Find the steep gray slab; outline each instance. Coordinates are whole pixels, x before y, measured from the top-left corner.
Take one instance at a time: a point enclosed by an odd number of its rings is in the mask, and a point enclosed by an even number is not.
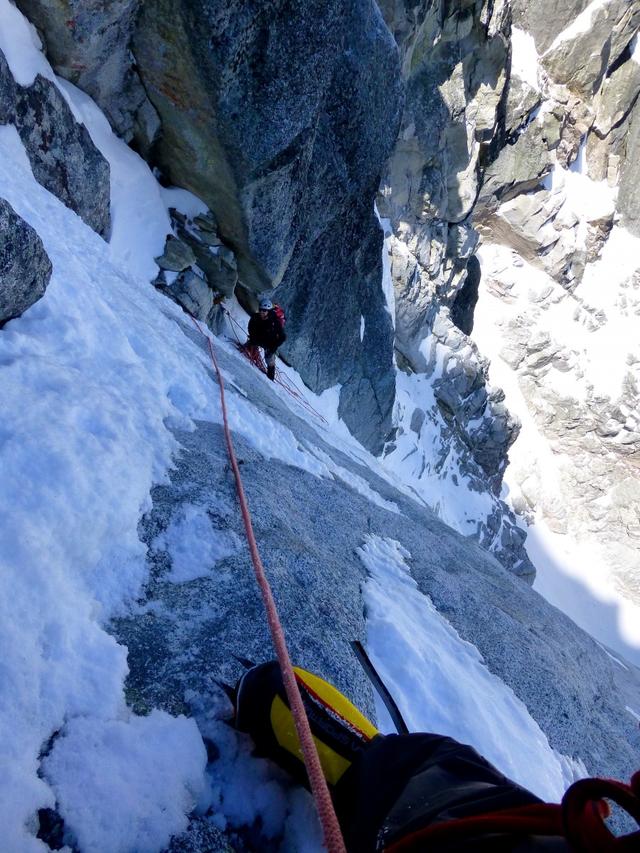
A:
[[[565,85],[574,92],[589,99],[598,89],[607,71],[618,59],[636,33],[640,22],[640,0],[610,0],[593,10],[590,25],[549,48],[542,58],[543,65],[554,81]]]
[[[0,327],[9,320],[19,316],[28,308],[42,297],[51,278],[52,265],[40,238],[34,229],[20,217],[5,200],[0,199]]]
[[[563,0],[562,4],[554,0],[511,0],[511,4],[514,24],[533,35],[538,53],[542,53],[548,49],[560,33],[565,30],[593,0]]]
[[[399,515],[374,504],[340,480],[319,479],[306,472],[260,455],[237,434],[234,438],[263,561],[272,584],[294,660],[328,678],[371,715],[371,690],[347,644],[364,634],[362,587],[367,574],[356,552],[369,533],[398,540],[412,554],[409,563],[414,580],[461,636],[478,647],[488,668],[512,688],[547,735],[552,746],[567,755],[582,759],[590,772],[627,778],[636,767],[640,732],[624,705],[639,706],[640,678],[635,668],[623,669],[585,633],[474,543],[449,529],[427,509],[396,490],[365,467],[326,443],[311,427],[288,409],[249,364],[220,352],[220,361],[227,376],[254,404],[292,430],[302,447],[317,447],[343,468],[362,478],[385,499],[397,503]],[[140,537],[151,546],[148,556],[152,577],[141,605],[112,626],[117,638],[129,646],[129,697],[137,711],[157,705],[170,711],[189,710],[188,691],[194,691],[208,708],[223,708],[216,677],[232,683],[242,670],[234,654],[261,661],[273,656],[247,552],[242,549],[196,581],[178,585],[167,583],[171,555],[153,544],[185,502],[206,507],[214,523],[242,535],[221,427],[199,422],[194,432],[177,434],[182,446],[169,482],[152,490],[153,507],[141,522]],[[603,610],[603,618],[616,620],[616,612]]]
[[[640,93],[640,65],[633,60],[627,60],[606,79],[594,101],[595,114],[594,129],[600,136],[604,137],[609,134],[612,129],[623,121],[634,105]]]

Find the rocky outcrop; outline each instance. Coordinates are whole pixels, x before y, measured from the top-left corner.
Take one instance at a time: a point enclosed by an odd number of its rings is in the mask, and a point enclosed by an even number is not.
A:
[[[36,180],[78,214],[88,226],[103,236],[107,236],[110,229],[110,199],[109,164],[96,147],[84,126],[76,121],[67,102],[53,83],[38,74],[32,86],[17,85],[0,50],[0,121],[5,124],[14,123],[24,145]]]
[[[48,58],[57,74],[73,83],[91,96],[105,113],[117,133],[127,141],[134,141],[143,154],[148,152],[160,128],[159,118],[147,97],[136,70],[130,44],[141,0],[117,0],[107,3],[72,0],[17,0],[16,5],[38,29],[43,39]]]
[[[527,0],[511,0],[511,4],[514,24],[533,36],[539,54],[544,53],[552,44],[561,32],[567,29],[590,4],[593,0],[563,0],[562,4],[553,0],[536,0],[535,4]]]
[[[640,3],[636,0],[604,0],[597,2],[590,0],[565,0],[560,4],[552,0],[538,0],[534,3],[523,0],[511,0],[514,23],[534,37],[537,50],[548,73],[556,83],[565,84],[574,92],[584,97],[593,96],[608,69],[614,64],[626,47],[640,24]]]
[[[41,240],[33,228],[20,217],[5,200],[0,199],[0,328],[9,320],[19,316],[43,296],[51,276],[52,266]]]
[[[553,161],[539,123],[534,121],[516,139],[514,143],[505,145],[493,163],[486,169],[484,182],[480,193],[474,219],[478,221],[488,214],[495,212],[500,204],[516,196],[542,187],[544,178],[552,169]],[[559,141],[559,137],[551,143],[555,148]]]
[[[477,242],[469,221],[480,185],[481,153],[495,133],[497,111],[505,86],[508,55],[509,16],[507,3],[484,3],[478,1],[452,5],[441,2],[433,4],[422,3],[412,10],[391,2],[381,2],[381,8],[401,50],[407,93],[400,135],[382,183],[378,201],[379,213],[390,220],[396,239],[405,244],[411,257],[401,248],[394,249],[394,282],[405,279],[405,289],[396,293],[398,302],[413,301],[405,323],[404,308],[398,305],[397,347],[412,362],[421,336],[427,335],[431,318],[429,310],[436,295],[440,301],[452,301],[465,276],[466,264]]]
[[[504,110],[504,134],[509,141],[517,140],[519,131],[523,130],[534,111],[540,106],[542,99],[541,92],[525,81],[511,68],[507,89],[507,95]]]
[[[504,393],[499,389],[489,389],[488,384],[488,363],[479,353],[475,344],[452,323],[446,308],[438,314],[434,322],[430,347],[430,360],[433,366],[433,383],[434,395],[443,418],[470,453],[495,491],[499,493],[502,476],[507,463],[506,453],[518,434],[520,425],[509,413],[504,404]]]
[[[233,295],[238,281],[236,260],[233,251],[223,244],[217,233],[217,222],[211,210],[191,218],[172,208],[170,212],[174,233],[167,238],[163,255],[155,259],[160,268],[160,273],[154,285],[180,304],[194,317],[207,323],[214,331],[218,331],[220,319],[219,302],[225,297]]]
[[[552,79],[557,83],[565,85],[574,93],[584,98],[590,98],[597,92],[609,68],[615,63],[626,48],[640,25],[640,0],[602,0],[604,2],[588,4],[579,18],[559,34],[542,57],[543,65]]]
[[[435,376],[441,399],[467,446],[482,457],[481,465],[495,474],[504,467],[508,439],[498,452],[503,461],[497,461],[495,444],[484,455],[476,436],[464,433],[473,416],[491,407],[485,386],[486,372],[473,357],[463,368],[465,357],[474,351],[470,343],[460,344],[461,333],[450,321],[448,309],[453,306],[467,276],[467,265],[474,252],[478,238],[469,221],[482,183],[483,158],[496,132],[498,109],[504,94],[509,47],[509,11],[506,3],[421,4],[410,10],[397,3],[383,2],[380,7],[401,51],[407,94],[399,138],[382,182],[378,200],[379,213],[389,220],[393,233],[391,244],[391,271],[396,303],[396,349],[415,371],[433,373],[433,346],[451,350],[438,364],[459,364],[461,374]],[[466,325],[472,325],[472,317],[466,317]]]
[[[524,259],[546,271],[557,281],[570,290],[574,289],[582,278],[586,261],[586,251],[580,247],[577,236],[578,217],[566,206],[564,194],[559,190],[554,191],[540,190],[511,200],[500,206],[495,215],[482,223],[482,233],[489,235],[492,240],[514,248]],[[594,247],[601,248],[594,238]]]

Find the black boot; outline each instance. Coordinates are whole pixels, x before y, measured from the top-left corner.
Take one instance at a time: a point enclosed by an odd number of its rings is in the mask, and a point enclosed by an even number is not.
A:
[[[275,365],[267,365],[267,375],[270,380],[274,381],[275,379]]]

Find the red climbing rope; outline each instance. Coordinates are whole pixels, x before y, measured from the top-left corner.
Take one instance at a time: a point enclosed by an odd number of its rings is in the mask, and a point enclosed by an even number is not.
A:
[[[203,332],[197,320],[192,317],[195,326],[207,341],[210,355],[219,383],[225,435],[231,465],[234,473],[240,506],[257,582],[261,591],[274,646],[280,666],[283,680],[301,747],[313,796],[323,830],[325,844],[330,853],[346,853],[346,849],[334,808],[296,680],[274,598],[259,554],[237,460],[235,455],[228,422],[223,379],[210,337]]]

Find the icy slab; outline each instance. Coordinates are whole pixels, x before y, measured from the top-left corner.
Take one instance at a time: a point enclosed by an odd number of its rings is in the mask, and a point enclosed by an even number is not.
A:
[[[576,776],[584,774],[584,770],[552,750],[545,735],[529,714],[526,707],[502,681],[489,672],[476,648],[461,638],[447,620],[438,613],[428,596],[420,592],[408,566],[411,555],[398,541],[371,535],[367,537],[358,553],[369,574],[364,591],[367,619],[367,647],[373,663],[392,694],[410,730],[444,734],[471,745],[508,776],[543,798],[557,801]],[[378,700],[378,711],[385,732],[394,730],[382,703]]]

